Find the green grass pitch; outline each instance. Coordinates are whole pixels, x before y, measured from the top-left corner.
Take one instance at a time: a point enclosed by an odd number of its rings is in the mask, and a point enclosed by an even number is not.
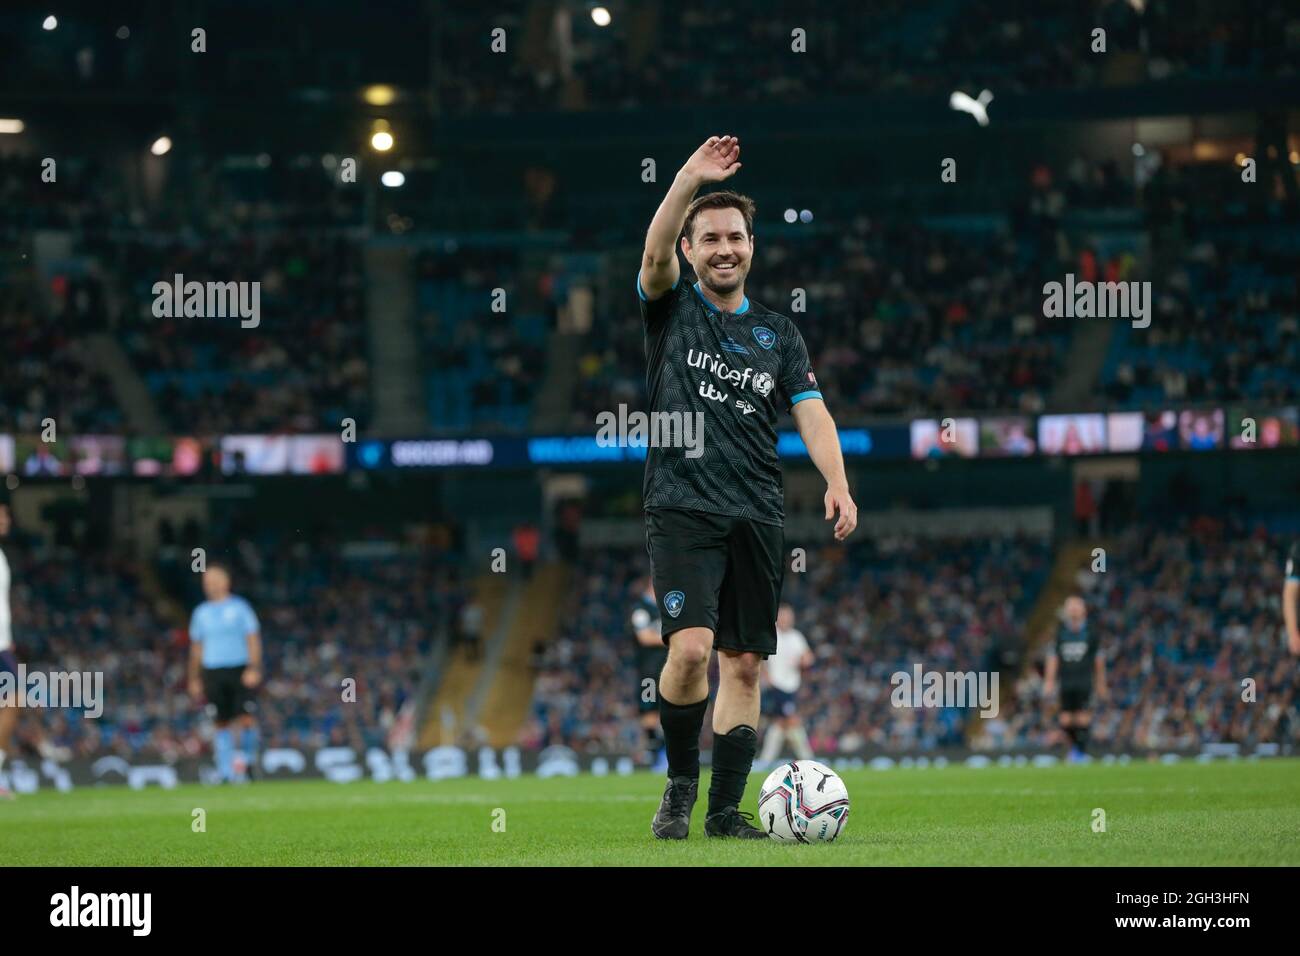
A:
[[[628,776],[393,783],[263,782],[236,789],[186,785],[173,790],[82,789],[65,795],[50,791],[0,803],[0,859],[6,865],[672,865],[1300,865],[1300,759],[1067,766],[859,770],[845,775],[853,807],[845,831],[834,844],[812,846],[709,840],[703,836],[704,795],[696,807],[690,840],[668,844],[652,839],[648,826],[662,788],[661,778],[643,772]],[[761,773],[751,776],[746,809],[754,811]],[[192,832],[192,811],[206,810],[206,833]],[[1105,810],[1105,833],[1093,832],[1094,808]]]

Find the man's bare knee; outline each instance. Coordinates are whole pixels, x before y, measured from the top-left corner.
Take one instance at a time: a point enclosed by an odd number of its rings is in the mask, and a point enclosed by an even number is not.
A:
[[[697,672],[707,667],[712,648],[713,636],[709,628],[693,627],[682,629],[672,633],[669,638],[668,667],[675,667],[687,672]]]
[[[757,688],[759,681],[762,662],[760,655],[750,652],[734,652],[722,651],[720,655],[720,676],[725,679],[732,680],[744,686]]]

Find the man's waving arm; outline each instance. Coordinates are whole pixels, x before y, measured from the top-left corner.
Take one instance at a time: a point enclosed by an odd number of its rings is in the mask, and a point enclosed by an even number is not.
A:
[[[842,542],[857,527],[857,508],[850,495],[837,428],[823,400],[818,396],[795,402],[791,410],[796,426],[813,462],[828,483],[824,499],[827,521],[839,514],[834,531],[835,538]]]
[[[668,192],[655,214],[648,230],[639,278],[639,287],[643,298],[649,301],[661,297],[675,286],[680,276],[680,268],[677,257],[677,245],[691,200],[702,185],[729,179],[740,167],[738,138],[730,136],[710,138],[697,149],[678,172]]]

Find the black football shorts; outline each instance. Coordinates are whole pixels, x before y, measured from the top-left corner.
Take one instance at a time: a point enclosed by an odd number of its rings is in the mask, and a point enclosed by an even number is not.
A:
[[[656,596],[662,613],[662,633],[666,645],[672,632],[689,627],[706,627],[714,633],[714,648],[769,656],[777,650],[775,620],[784,577],[784,533],[781,527],[740,518],[685,510],[656,508],[646,511],[646,535]]]
[[[221,723],[227,723],[244,714],[253,714],[257,711],[254,691],[244,686],[242,676],[245,669],[242,665],[233,667],[204,669],[202,676],[205,695],[217,721]]]
[[[1060,712],[1075,712],[1084,711],[1089,708],[1092,692],[1090,687],[1063,687],[1060,689],[1059,706]]]

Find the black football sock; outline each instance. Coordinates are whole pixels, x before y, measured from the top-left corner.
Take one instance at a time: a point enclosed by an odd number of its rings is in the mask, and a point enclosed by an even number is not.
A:
[[[685,776],[698,779],[700,771],[700,757],[699,742],[709,698],[690,704],[680,705],[669,702],[661,693],[659,700],[660,719],[667,756],[669,777]]]
[[[715,735],[712,756],[712,776],[709,790],[708,811],[710,815],[728,807],[739,807],[758,746],[757,731],[751,726],[742,724],[735,727],[724,735]]]
[[[1091,729],[1087,726],[1080,726],[1075,728],[1076,732],[1076,746],[1081,753],[1086,753]]]
[[[663,739],[661,731],[658,726],[653,726],[644,728],[644,743],[645,751],[648,762],[653,763],[663,745]]]
[[[1064,729],[1071,742],[1071,746],[1077,750],[1079,747],[1078,727],[1073,726],[1069,726]]]

